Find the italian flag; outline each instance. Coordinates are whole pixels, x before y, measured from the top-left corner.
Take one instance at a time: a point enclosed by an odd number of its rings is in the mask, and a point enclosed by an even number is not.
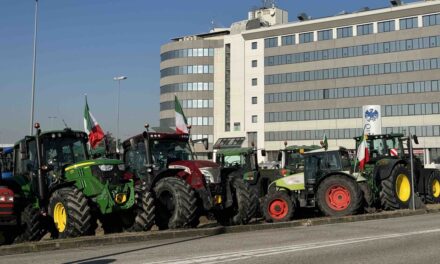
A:
[[[187,121],[182,109],[182,108],[178,99],[176,95],[175,97],[175,115],[176,133],[179,134],[187,134],[189,133],[187,125]]]
[[[84,129],[85,131],[88,135],[90,146],[94,149],[97,145],[104,137],[104,133],[102,129],[90,111],[88,105],[87,100],[87,96],[86,98],[86,102],[84,112]]]
[[[369,155],[368,148],[366,140],[367,139],[367,135],[363,135],[362,138],[362,140],[359,145],[357,149],[357,158],[359,162],[359,167],[361,171],[364,169],[365,165],[369,160]]]

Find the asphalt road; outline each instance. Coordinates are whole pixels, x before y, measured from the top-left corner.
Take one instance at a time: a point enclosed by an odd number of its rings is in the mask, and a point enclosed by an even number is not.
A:
[[[80,263],[84,264],[131,263],[172,263],[176,264],[191,263],[296,263],[321,263],[325,264],[362,263],[440,263],[440,214],[430,214],[390,219],[316,226],[269,230],[183,239],[176,239],[146,242],[135,244],[127,244],[35,253],[6,256],[0,257],[0,263]]]

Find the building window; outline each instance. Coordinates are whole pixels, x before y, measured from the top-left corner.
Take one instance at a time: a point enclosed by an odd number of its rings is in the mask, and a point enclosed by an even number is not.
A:
[[[274,38],[269,38],[265,39],[265,48],[270,48],[279,46],[278,45],[278,38],[276,37],[272,37]]]
[[[231,59],[231,44],[226,44],[225,47],[225,131],[231,131],[230,122],[231,113],[230,108],[230,92],[231,84],[230,77],[231,79],[230,73]]]
[[[252,104],[257,104],[257,97],[252,97],[251,102],[252,100]]]
[[[240,131],[240,122],[234,122],[234,131]]]
[[[318,31],[318,41],[328,40],[333,39],[333,30],[331,29],[327,30]]]
[[[290,35],[286,36],[282,36],[282,46],[290,45],[294,45],[295,43],[295,36],[293,35]]]
[[[380,33],[384,32],[388,32],[395,31],[395,21],[393,20],[388,20],[390,21],[386,21],[380,22],[378,24],[378,32]]]
[[[257,67],[257,60],[252,60],[252,64],[251,62],[253,68]]]
[[[309,32],[307,33],[303,33],[299,34],[299,43],[308,43],[313,41],[313,32]]]
[[[252,115],[252,123],[257,123],[258,121],[258,116],[256,115]]]
[[[253,49],[257,49],[258,45],[257,42],[252,42],[251,46],[252,48]]]
[[[352,37],[353,35],[353,27],[351,26],[347,27],[339,28],[337,30],[337,38],[341,38]]]
[[[371,22],[370,24],[360,25],[357,26],[357,34],[358,36],[372,34],[373,32],[373,25]]]
[[[257,86],[257,78],[252,78],[252,86]]]
[[[440,24],[440,14],[432,14],[434,15],[429,15],[423,16],[423,25],[424,27],[438,25]]]
[[[400,26],[400,30],[402,30],[416,28],[418,27],[418,18],[416,17],[411,17],[413,18],[409,18],[401,19],[399,20]]]

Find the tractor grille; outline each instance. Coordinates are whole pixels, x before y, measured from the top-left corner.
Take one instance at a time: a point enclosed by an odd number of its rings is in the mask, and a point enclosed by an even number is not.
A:
[[[95,177],[97,177],[104,183],[108,181],[110,185],[114,185],[119,184],[125,182],[123,178],[123,171],[120,171],[117,165],[114,165],[112,170],[110,171],[102,171],[97,165],[93,165],[95,166],[92,166],[92,172]]]

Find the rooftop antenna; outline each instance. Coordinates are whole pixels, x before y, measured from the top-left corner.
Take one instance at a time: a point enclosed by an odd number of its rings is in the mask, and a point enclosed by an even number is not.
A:
[[[64,123],[65,128],[69,128],[67,124],[64,119],[62,119],[63,125]]]

